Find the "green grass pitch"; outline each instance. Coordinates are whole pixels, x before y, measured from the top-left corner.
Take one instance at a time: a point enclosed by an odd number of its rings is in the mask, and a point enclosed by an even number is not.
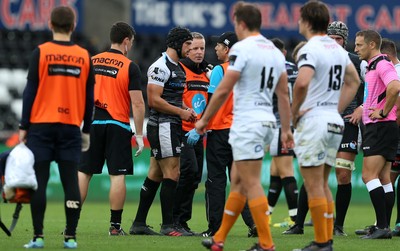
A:
[[[110,215],[108,202],[95,202],[88,200],[83,207],[77,235],[78,249],[88,251],[94,250],[99,251],[123,251],[127,250],[132,251],[140,250],[151,251],[161,250],[163,251],[184,250],[194,251],[199,250],[205,250],[200,244],[203,237],[175,237],[153,236],[108,236],[109,219]],[[345,230],[349,237],[334,237],[334,251],[376,250],[381,251],[391,251],[400,250],[400,237],[395,237],[391,240],[362,240],[354,234],[354,230],[374,223],[374,214],[371,204],[351,204],[345,223]],[[65,225],[64,210],[61,202],[48,202],[45,219],[45,250],[62,250],[63,237],[61,233]],[[27,243],[32,237],[32,226],[30,215],[29,205],[24,205],[17,225],[10,238],[0,232],[0,250],[23,250],[23,244]],[[305,235],[289,236],[280,234],[286,228],[271,228],[277,251],[286,251],[305,246],[313,239],[313,227],[305,227]],[[240,217],[231,231],[225,244],[225,250],[247,250],[257,239],[247,237],[247,228]],[[201,232],[207,229],[204,204],[198,202],[194,204],[193,216],[189,224],[194,231]],[[128,232],[137,209],[137,202],[127,202],[124,209],[122,227]],[[154,230],[159,231],[161,219],[160,204],[156,201],[150,211],[147,224],[154,226]],[[272,223],[281,222],[287,215],[286,201],[280,200],[272,216]],[[6,225],[10,224],[15,204],[2,204],[0,206],[2,220]],[[396,216],[394,212],[392,219],[392,226]]]

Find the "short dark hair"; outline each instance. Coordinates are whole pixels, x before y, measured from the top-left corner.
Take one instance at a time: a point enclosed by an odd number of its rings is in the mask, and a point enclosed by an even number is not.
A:
[[[300,10],[300,15],[302,20],[308,22],[311,26],[311,30],[315,33],[321,33],[326,34],[328,25],[330,20],[330,16],[329,11],[326,5],[326,4],[323,3],[319,1],[313,1],[311,0],[303,5]]]
[[[284,51],[285,49],[285,45],[283,41],[281,39],[277,38],[273,38],[269,40],[273,42],[273,43],[279,50]]]
[[[50,21],[52,25],[55,32],[67,34],[73,31],[75,27],[75,16],[74,12],[71,7],[67,6],[58,6],[60,7],[56,7],[52,10],[51,15]]]
[[[128,24],[124,22],[118,22],[112,25],[110,32],[110,39],[111,43],[114,43],[121,44],[125,38],[128,38],[129,40],[136,35],[136,33],[133,27]]]
[[[364,37],[364,40],[366,43],[375,42],[376,46],[375,47],[376,49],[380,49],[382,41],[381,35],[376,31],[374,30],[366,29],[368,30],[363,30],[359,31],[356,33],[356,37],[360,36]]]
[[[247,28],[251,31],[259,31],[261,27],[261,13],[259,9],[256,4],[248,3],[243,1],[239,1],[234,5],[234,9],[233,16],[237,18],[235,19],[238,21],[242,21],[246,24]]]
[[[388,54],[394,57],[397,57],[397,50],[395,42],[387,38],[383,38],[382,41],[381,46],[380,48],[382,53]]]

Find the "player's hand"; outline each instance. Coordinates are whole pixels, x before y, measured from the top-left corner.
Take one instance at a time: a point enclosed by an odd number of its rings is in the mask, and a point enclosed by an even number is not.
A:
[[[295,129],[297,126],[297,124],[302,116],[310,110],[312,109],[310,107],[309,109],[303,110],[296,112],[292,112],[292,124]]]
[[[202,119],[198,120],[195,125],[196,132],[200,133],[201,134],[205,134],[207,130],[207,127],[206,129],[208,122],[209,121],[205,121],[203,117]]]
[[[143,135],[135,135],[136,141],[138,148],[134,156],[137,157],[141,154],[144,148],[144,146]]]
[[[381,109],[379,108],[374,108],[372,107],[367,110],[371,111],[373,111],[368,114],[370,115],[368,115],[371,120],[382,119],[384,118],[382,117],[381,117],[380,113]]]
[[[197,117],[197,115],[193,109],[189,108],[188,109],[182,110],[181,115],[180,114],[181,119],[189,122],[195,122]]]
[[[289,131],[284,132],[283,130],[281,133],[281,139],[282,149],[286,149],[287,153],[289,150],[294,148],[294,138],[292,133],[290,129]]]
[[[188,137],[187,140],[187,144],[192,146],[196,144],[198,141],[200,137],[200,134],[198,134],[195,128],[191,130],[187,133],[184,135]]]
[[[19,132],[19,142],[22,143],[26,143],[27,131],[27,130],[20,129]]]
[[[361,122],[363,109],[362,107],[358,106],[353,112],[352,114],[347,114],[349,115],[344,116],[344,118],[349,118],[349,122],[355,125],[357,125]]]
[[[82,152],[84,152],[88,151],[88,150],[90,146],[90,133],[83,133],[82,131],[81,135],[82,141]]]

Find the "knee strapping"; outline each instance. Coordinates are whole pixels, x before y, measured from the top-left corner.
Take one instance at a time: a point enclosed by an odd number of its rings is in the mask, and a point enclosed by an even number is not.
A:
[[[354,171],[355,170],[355,166],[354,161],[347,160],[342,158],[336,158],[336,163],[335,167],[338,168],[342,168],[347,169],[351,171]]]

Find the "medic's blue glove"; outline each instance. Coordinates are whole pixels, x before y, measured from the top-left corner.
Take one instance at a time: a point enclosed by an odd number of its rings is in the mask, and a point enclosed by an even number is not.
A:
[[[184,135],[188,137],[187,140],[187,144],[191,145],[192,146],[196,144],[200,137],[200,134],[198,134],[195,128],[191,130],[187,133]]]

